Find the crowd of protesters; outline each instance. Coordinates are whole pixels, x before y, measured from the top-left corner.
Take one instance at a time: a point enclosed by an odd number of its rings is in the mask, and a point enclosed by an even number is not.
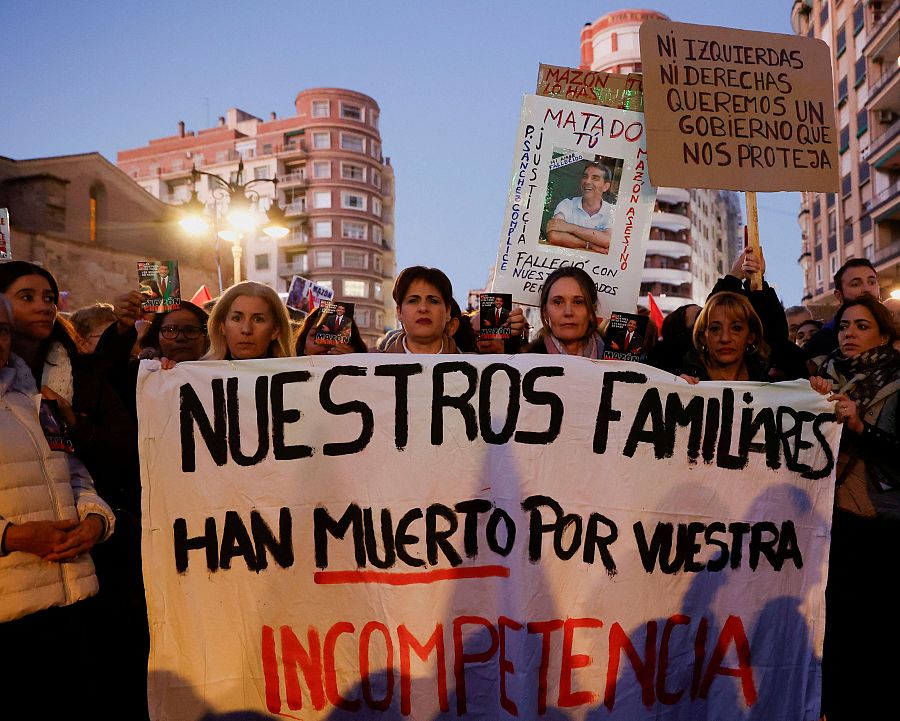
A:
[[[595,285],[586,272],[572,266],[557,269],[545,280],[540,297],[541,328],[530,338],[524,312],[516,307],[508,315],[509,338],[479,340],[477,311],[464,314],[456,304],[450,280],[441,270],[414,265],[397,275],[393,295],[401,328],[382,337],[377,347],[368,350],[354,321],[347,341],[323,346],[313,340],[320,309],[296,323],[275,291],[251,280],[236,284],[203,308],[183,300],[178,309],[143,316],[140,291],[124,291],[113,304],[99,303],[65,316],[58,312],[59,288],[50,270],[21,260],[0,264],[0,594],[0,677],[21,701],[21,709],[40,696],[42,711],[72,714],[74,704],[98,719],[96,680],[103,679],[104,706],[116,709],[116,718],[146,719],[146,668],[149,644],[140,555],[140,479],[137,444],[136,378],[140,359],[159,359],[164,370],[183,362],[354,353],[541,353],[601,360],[607,343]],[[875,269],[864,259],[849,260],[834,277],[838,309],[833,318],[816,318],[803,306],[784,309],[769,285],[751,291],[750,278],[766,271],[761,252],[747,248],[715,287],[703,307],[689,303],[670,313],[658,329],[651,319],[642,352],[646,362],[694,384],[706,381],[775,381],[805,379],[833,403],[837,420],[845,425],[839,455],[827,599],[823,709],[829,719],[854,718],[845,688],[872,699],[891,692],[891,669],[859,661],[875,657],[873,645],[900,642],[900,632],[877,611],[892,594],[890,568],[900,544],[900,440],[898,433],[900,300],[882,304]],[[47,675],[34,670],[53,668],[53,698],[44,693]]]

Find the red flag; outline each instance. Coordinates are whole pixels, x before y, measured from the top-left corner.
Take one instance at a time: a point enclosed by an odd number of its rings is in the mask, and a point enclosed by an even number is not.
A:
[[[200,287],[191,298],[190,302],[202,308],[204,304],[212,300],[212,297],[204,283]]]
[[[662,337],[662,332],[663,316],[651,293],[648,292],[648,299],[650,311],[650,317],[656,326],[659,339]]]

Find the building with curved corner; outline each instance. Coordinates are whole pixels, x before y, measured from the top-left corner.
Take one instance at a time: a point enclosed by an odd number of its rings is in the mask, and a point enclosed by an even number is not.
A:
[[[301,91],[294,99],[295,115],[279,119],[274,112],[265,120],[232,107],[214,127],[192,132],[179,123],[177,135],[151,140],[146,146],[118,152],[117,165],[149,193],[170,204],[181,204],[191,196],[191,167],[234,181],[242,161],[244,179],[277,179],[278,201],[284,209],[291,232],[277,241],[260,233],[243,238],[243,277],[264,283],[280,292],[287,292],[292,277],[298,274],[334,290],[335,298],[356,304],[355,318],[366,343],[371,345],[396,322],[392,293],[395,270],[394,231],[394,177],[389,158],[383,157],[379,125],[380,108],[374,98],[348,89],[316,88]],[[214,206],[221,217],[224,210],[213,194],[215,182],[204,176],[196,187],[201,201]],[[275,195],[273,183],[256,184],[261,207],[267,207]],[[231,253],[224,247],[221,254],[223,272],[231,269]],[[226,271],[226,285],[232,275]]]
[[[659,187],[646,256],[639,303],[646,306],[650,292],[664,314],[689,302],[702,304],[718,278],[727,272],[743,244],[740,206],[735,193],[729,191]],[[581,32],[581,68],[616,73],[642,73],[639,33],[641,24],[648,19],[670,20],[667,16],[655,11],[639,9],[627,9],[612,12],[584,26]]]

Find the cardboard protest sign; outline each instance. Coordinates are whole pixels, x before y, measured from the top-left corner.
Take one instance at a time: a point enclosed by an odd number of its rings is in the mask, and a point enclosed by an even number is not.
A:
[[[626,307],[637,302],[655,192],[647,180],[643,114],[547,97],[527,95],[524,101],[511,182],[492,290],[512,294],[515,302],[538,306],[543,279],[559,266],[575,265],[585,270],[594,280],[599,296],[600,313],[607,318],[613,306]]]
[[[660,717],[789,720],[817,718],[825,577],[839,429],[829,404],[805,383],[672,383],[672,376],[639,364],[529,355],[510,357],[357,355],[182,364],[163,373],[156,361],[143,362],[138,381],[143,502],[143,556],[152,640],[149,677],[151,718],[186,721],[244,711],[256,718],[411,718],[606,718],[638,721]]]
[[[11,249],[11,236],[10,221],[8,209],[4,208],[0,208],[0,260],[8,260],[12,258]]]
[[[795,36],[680,23],[651,19],[641,24],[640,39],[650,176],[654,185],[757,191],[801,190],[833,193],[839,187],[838,152],[830,52],[823,40]]]
[[[543,96],[559,98],[638,112],[643,112],[642,75],[638,73],[620,74],[599,71],[540,64],[536,93]]]

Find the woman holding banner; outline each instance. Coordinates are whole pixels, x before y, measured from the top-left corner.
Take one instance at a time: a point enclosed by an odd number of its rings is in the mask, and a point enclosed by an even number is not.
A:
[[[590,277],[584,270],[571,266],[566,266],[557,269],[548,276],[543,285],[540,298],[540,313],[543,326],[536,339],[523,352],[570,355],[601,360],[605,344],[600,336],[596,309],[598,299],[596,287]]]
[[[460,353],[448,330],[448,325],[451,319],[452,285],[448,277],[439,269],[412,265],[399,273],[394,284],[393,297],[403,331],[390,338],[382,351],[388,353],[427,354]]]
[[[30,366],[12,352],[15,323],[11,301],[0,294],[0,506],[0,666],[4,691],[2,707],[9,718],[92,716],[101,707],[95,653],[107,653],[106,640],[99,632],[86,599],[98,592],[98,582],[89,551],[98,542],[111,536],[116,521],[108,505],[96,494],[86,469],[72,453],[54,449],[57,438],[50,435],[50,424],[42,421],[36,402],[37,390]]]
[[[895,572],[900,554],[900,417],[900,353],[892,346],[898,335],[888,310],[874,298],[864,295],[843,304],[834,317],[839,346],[810,381],[812,388],[834,402],[837,421],[844,424],[838,461],[826,602],[826,623],[823,665],[823,712],[830,721],[868,717],[865,707],[884,712],[895,704],[896,665],[879,661],[887,649],[900,648],[900,630],[890,612],[889,599],[895,598]]]
[[[682,378],[693,384],[703,381],[766,381],[768,373],[768,346],[763,337],[763,328],[761,320],[746,297],[733,292],[718,292],[711,296],[698,316],[693,329],[693,349],[685,358],[679,373]]]

